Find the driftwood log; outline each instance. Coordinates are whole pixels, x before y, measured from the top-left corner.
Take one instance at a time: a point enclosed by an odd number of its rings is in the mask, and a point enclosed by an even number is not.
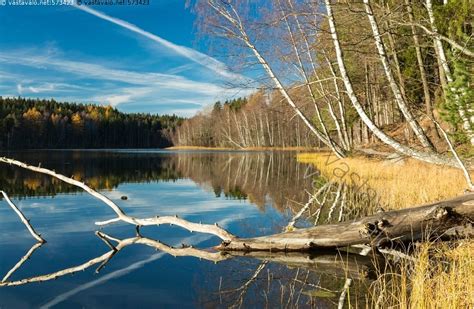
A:
[[[474,221],[474,192],[459,197],[422,206],[400,210],[383,212],[356,220],[343,222],[336,224],[323,225],[304,229],[248,239],[238,238],[228,242],[224,241],[216,249],[224,251],[307,251],[318,248],[328,248],[341,247],[360,244],[366,244],[378,246],[392,241],[414,241],[431,237],[438,237],[453,227],[471,225]]]

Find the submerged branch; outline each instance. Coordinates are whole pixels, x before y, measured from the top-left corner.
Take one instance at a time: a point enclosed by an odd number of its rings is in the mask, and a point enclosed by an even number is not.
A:
[[[347,292],[350,287],[351,283],[352,283],[352,279],[348,278],[349,279],[346,279],[344,286],[339,299],[338,304],[338,309],[342,309],[344,306],[344,304]]]

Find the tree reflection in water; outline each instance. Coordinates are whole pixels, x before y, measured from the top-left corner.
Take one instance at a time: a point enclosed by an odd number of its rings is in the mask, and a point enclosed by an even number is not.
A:
[[[218,195],[224,195],[229,198],[247,199],[262,209],[270,199],[275,209],[289,214],[292,218],[287,228],[341,221],[365,215],[374,210],[368,197],[357,190],[342,184],[331,183],[319,177],[312,167],[296,163],[288,164],[291,153],[227,153],[218,155],[208,152],[191,152],[172,155],[155,156],[145,153],[137,153],[135,159],[114,152],[115,159],[110,161],[110,154],[98,153],[86,158],[73,152],[67,156],[61,155],[48,157],[48,168],[57,170],[98,190],[111,189],[124,182],[170,181],[187,178]],[[348,297],[357,302],[370,283],[374,257],[360,255],[352,249],[317,253],[217,252],[207,249],[197,249],[185,245],[181,248],[175,248],[159,241],[142,236],[137,228],[137,236],[120,240],[100,231],[95,232],[97,236],[111,249],[101,255],[81,264],[51,273],[18,280],[10,281],[10,276],[26,262],[41,245],[36,243],[4,277],[0,286],[13,286],[51,280],[95,266],[98,273],[120,251],[131,245],[145,245],[175,256],[190,256],[224,264],[227,259],[236,259],[240,261],[238,269],[228,269],[229,276],[214,278],[210,269],[207,282],[199,284],[196,288],[199,292],[201,305],[212,307],[216,306],[233,307],[259,305],[288,307],[302,305],[316,306],[337,304],[346,291],[348,281],[353,283]],[[78,192],[77,188],[45,176],[10,167],[0,170],[2,188],[20,197]],[[24,160],[38,165],[44,158],[37,154],[34,159]],[[26,154],[19,154],[20,161]]]

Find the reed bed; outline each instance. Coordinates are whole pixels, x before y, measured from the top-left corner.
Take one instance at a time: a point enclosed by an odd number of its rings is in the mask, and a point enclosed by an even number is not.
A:
[[[474,308],[474,242],[470,239],[447,242],[425,242],[414,244],[414,249],[405,251],[415,259],[403,259],[395,261],[387,261],[382,265],[377,265],[377,279],[373,281],[366,291],[365,301],[350,304],[349,307],[368,308]],[[463,193],[466,184],[461,171],[453,168],[432,165],[409,159],[397,162],[390,162],[379,159],[372,159],[357,157],[338,159],[334,156],[326,153],[302,153],[297,156],[298,162],[314,164],[324,178],[341,183],[345,183],[362,191],[370,189],[374,191],[381,204],[388,209],[400,209],[450,198]],[[365,207],[362,205],[352,205],[352,207]]]
[[[413,256],[416,261],[403,260],[392,266],[383,265],[384,269],[378,269],[378,278],[368,289],[371,301],[364,305],[360,304],[356,307],[379,308],[433,308],[446,309],[473,308],[474,304],[474,243],[470,241],[460,241],[451,243],[437,243],[427,242],[418,245]]]
[[[395,162],[357,157],[339,159],[329,153],[302,153],[297,155],[298,162],[314,164],[322,175],[331,180],[346,183],[353,186],[363,186],[362,191],[374,190],[382,204],[390,209],[399,209],[442,200],[462,194],[466,186],[465,178],[460,170],[448,167],[432,165],[412,159],[407,159]]]

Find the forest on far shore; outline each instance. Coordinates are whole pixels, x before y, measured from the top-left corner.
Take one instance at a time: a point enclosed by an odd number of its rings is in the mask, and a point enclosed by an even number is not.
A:
[[[172,146],[171,137],[175,129],[184,119],[175,115],[155,115],[140,113],[126,114],[110,106],[100,106],[89,104],[61,103],[54,100],[45,100],[21,98],[0,98],[0,149],[47,149],[90,148],[160,148]]]

